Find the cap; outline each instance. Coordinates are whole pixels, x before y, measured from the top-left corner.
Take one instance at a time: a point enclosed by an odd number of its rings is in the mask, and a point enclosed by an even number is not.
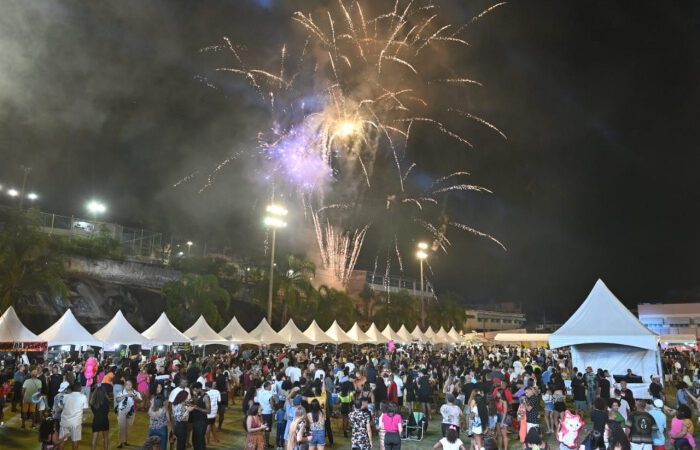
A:
[[[293,405],[296,406],[297,406],[301,405],[302,401],[302,396],[300,395],[296,395],[293,401]]]
[[[69,383],[66,381],[62,381],[60,385],[58,391],[59,393],[64,391],[65,389],[69,387]]]
[[[660,399],[655,399],[653,403],[655,407],[660,408],[664,407],[662,406],[664,405],[662,400]]]

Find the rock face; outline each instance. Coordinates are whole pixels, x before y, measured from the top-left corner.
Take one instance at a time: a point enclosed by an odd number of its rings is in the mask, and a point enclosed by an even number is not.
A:
[[[135,262],[125,262],[106,260],[92,260],[84,258],[71,258],[67,263],[68,276],[66,283],[69,289],[69,294],[67,298],[40,293],[33,297],[23,299],[17,306],[18,314],[28,328],[37,333],[42,332],[62,316],[66,309],[70,308],[81,324],[90,332],[95,332],[111,319],[117,310],[121,309],[126,318],[140,332],[149,327],[165,309],[165,302],[160,293],[160,289],[164,283],[180,279],[182,274],[176,270]]]

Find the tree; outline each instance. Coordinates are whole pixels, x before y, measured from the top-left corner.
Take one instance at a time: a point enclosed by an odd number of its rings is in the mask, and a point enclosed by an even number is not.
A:
[[[3,210],[0,213],[0,308],[5,309],[10,306],[16,306],[21,298],[25,296],[30,296],[42,291],[47,291],[53,295],[66,295],[68,290],[63,280],[64,268],[61,254],[52,248],[50,237],[41,231],[39,218],[35,211]]]
[[[339,325],[343,328],[347,330],[354,324],[356,316],[355,306],[352,299],[346,292],[337,290],[324,285],[318,288],[317,295],[314,296],[315,304],[315,310],[309,321],[315,319],[320,327],[325,330],[329,328],[335,319]]]
[[[222,318],[222,312],[226,311],[230,302],[229,292],[219,286],[218,278],[214,275],[185,274],[181,280],[167,283],[162,287],[162,293],[166,301],[168,317],[177,328],[183,329],[191,325],[201,314],[214,329],[221,329],[225,324]]]
[[[417,299],[406,291],[401,291],[398,293],[393,293],[389,296],[384,293],[375,293],[376,297],[381,300],[378,304],[373,320],[380,329],[384,329],[388,323],[396,332],[403,323],[409,329],[413,327],[419,322],[420,316],[420,309],[416,307]]]
[[[427,305],[427,323],[436,331],[442,326],[447,330],[454,326],[457,331],[463,330],[464,325],[464,307],[459,304],[456,298],[448,293],[438,300],[430,301]]]
[[[310,280],[315,274],[315,264],[305,259],[290,255],[287,259],[283,270],[277,272],[279,275],[276,296],[280,299],[282,304],[281,325],[287,324],[288,314],[291,310],[293,317],[305,317],[306,315],[304,310],[309,308],[307,301],[314,290]]]

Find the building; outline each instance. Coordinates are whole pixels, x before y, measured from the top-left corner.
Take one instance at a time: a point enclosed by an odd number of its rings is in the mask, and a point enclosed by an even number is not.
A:
[[[505,330],[522,329],[526,321],[525,314],[517,307],[513,304],[495,304],[487,307],[483,306],[478,306],[465,309],[465,330],[476,332],[498,331]]]
[[[638,316],[640,321],[652,331],[660,335],[669,334],[694,334],[696,337],[700,335],[700,303],[683,303],[661,304],[643,303],[638,305]]]

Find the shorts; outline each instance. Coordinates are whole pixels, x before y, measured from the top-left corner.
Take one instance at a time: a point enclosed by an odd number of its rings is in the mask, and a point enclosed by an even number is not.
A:
[[[32,413],[37,411],[37,404],[34,403],[30,401],[29,402],[25,401],[23,401],[22,406],[22,412],[25,413]]]
[[[493,429],[497,426],[496,425],[498,422],[497,416],[489,416],[489,423],[488,428]]]
[[[648,443],[630,443],[631,449],[632,450],[652,450],[652,444]]]
[[[262,414],[262,417],[263,423],[267,425],[268,427],[268,429],[272,429],[273,421],[273,415],[271,414]]]
[[[217,418],[207,418],[207,421],[208,425],[214,425],[215,423],[215,419]]]
[[[397,405],[400,407],[403,406],[404,402],[403,400],[403,396],[399,396],[398,399]]]
[[[548,412],[554,411],[554,403],[552,402],[545,402],[544,405],[544,410]]]
[[[311,446],[325,446],[326,442],[325,437],[325,431],[323,430],[317,430],[315,431],[311,431],[311,434],[309,438],[308,445]]]
[[[654,450],[666,450],[665,445],[653,445],[652,448]]]
[[[74,426],[60,426],[59,438],[64,438],[69,436],[71,441],[76,442],[80,441],[82,436],[82,425],[78,425]]]

